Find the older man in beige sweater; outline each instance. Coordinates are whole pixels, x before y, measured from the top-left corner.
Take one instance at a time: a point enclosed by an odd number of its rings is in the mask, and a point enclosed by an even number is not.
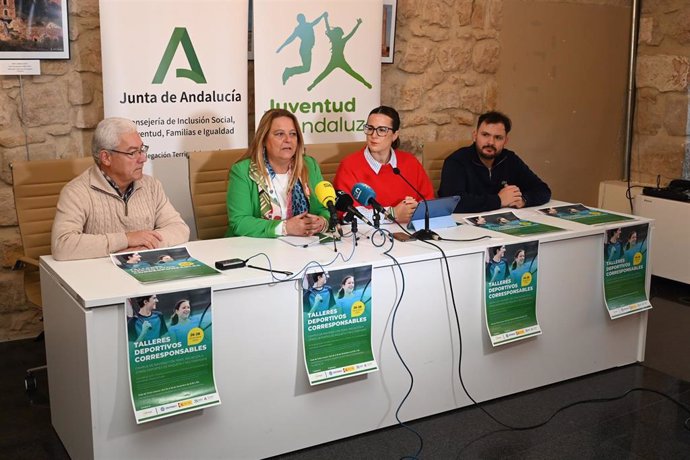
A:
[[[148,146],[144,145],[133,121],[114,117],[101,120],[96,129],[91,150],[96,164],[64,186],[60,195],[52,231],[52,255],[57,260],[68,260],[103,257],[115,252],[134,250],[152,249],[177,245],[188,241],[189,229],[167,198],[161,184],[156,178],[142,174],[147,157]]]

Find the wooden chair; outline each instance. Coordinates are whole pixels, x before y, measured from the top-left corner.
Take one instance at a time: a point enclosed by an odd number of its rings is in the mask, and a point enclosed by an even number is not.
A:
[[[319,164],[324,180],[328,181],[332,183],[334,179],[336,171],[340,163],[346,156],[363,148],[365,144],[362,140],[359,142],[347,142],[319,144],[310,144],[305,146],[306,154],[315,158]]]
[[[38,257],[51,254],[51,231],[60,192],[65,184],[95,163],[91,156],[82,158],[47,160],[21,161],[12,162],[11,166],[15,204],[24,254],[15,262],[15,269],[24,269],[24,286],[27,299],[31,302],[42,307],[42,303],[38,265]]]
[[[471,145],[473,141],[470,140],[466,141],[437,141],[425,143],[423,147],[422,162],[424,168],[433,184],[435,193],[438,190],[440,182],[443,163],[448,156],[459,148],[464,146]]]
[[[51,254],[51,235],[59,194],[65,184],[94,164],[93,157],[49,160],[19,161],[12,162],[10,166],[12,173],[15,205],[24,254],[16,260],[13,270],[24,269],[24,288],[27,299],[32,303],[42,308],[43,304],[38,266],[39,256]],[[35,372],[48,368],[45,365],[26,369],[25,388],[29,396],[33,395],[38,387]],[[36,339],[43,340],[43,332]]]
[[[196,228],[198,239],[212,239],[224,237],[228,224],[228,219],[226,201],[229,171],[233,164],[246,152],[246,148],[239,149],[191,152],[189,156],[189,182]]]

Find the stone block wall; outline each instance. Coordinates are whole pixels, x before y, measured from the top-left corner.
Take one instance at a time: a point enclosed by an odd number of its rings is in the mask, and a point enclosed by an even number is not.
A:
[[[383,65],[381,97],[382,103],[397,108],[401,115],[402,129],[400,136],[402,149],[420,154],[425,142],[437,140],[462,140],[470,138],[477,115],[496,107],[497,92],[496,77],[500,56],[500,44],[499,35],[502,16],[502,0],[399,0],[398,7],[394,65]]]
[[[41,76],[0,76],[0,293],[0,341],[36,336],[42,330],[41,310],[27,301],[24,294],[22,271],[10,270],[19,254],[23,254],[13,197],[10,164],[16,160],[34,160],[85,156],[90,155],[91,136],[96,124],[103,116],[103,108],[98,0],[69,0],[69,32],[71,51],[71,60],[41,62]]]
[[[683,177],[690,179],[690,123],[688,117],[690,106],[688,75],[690,71],[690,4],[686,0],[642,1],[639,32],[636,74],[636,106],[634,122],[633,154],[631,164],[631,179],[646,183],[656,183],[658,177],[663,186],[671,179]]]

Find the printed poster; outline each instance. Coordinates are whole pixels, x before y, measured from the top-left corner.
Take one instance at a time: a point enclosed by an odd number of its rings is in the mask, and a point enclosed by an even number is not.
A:
[[[371,345],[372,298],[372,266],[368,265],[358,267],[328,271],[314,271],[305,275],[302,281],[303,333],[304,358],[310,384],[314,385],[374,371],[378,369]]]
[[[131,396],[136,422],[143,423],[220,404],[220,399],[215,383],[213,362],[212,329],[212,288],[202,288],[184,291],[154,294],[127,299],[125,306],[125,319]]]
[[[634,220],[633,218],[603,211],[589,208],[581,204],[574,204],[561,206],[544,208],[537,210],[542,214],[588,225],[595,225],[613,222]]]
[[[141,283],[148,283],[221,274],[217,270],[192,257],[186,247],[174,247],[114,254],[111,255],[111,261],[118,267]]]
[[[513,212],[505,212],[503,213],[489,214],[470,217],[466,219],[470,224],[490,230],[516,236],[524,236],[562,231],[565,229],[549,225],[520,219]]]
[[[487,249],[485,264],[485,317],[488,331],[493,347],[541,334],[541,329],[538,323],[536,309],[538,256],[539,242],[535,241],[491,247]]]
[[[604,296],[607,309],[612,320],[613,319],[651,309],[651,304],[648,299],[645,288],[647,259],[647,240],[649,228],[648,223],[637,225],[607,229],[604,245]]]

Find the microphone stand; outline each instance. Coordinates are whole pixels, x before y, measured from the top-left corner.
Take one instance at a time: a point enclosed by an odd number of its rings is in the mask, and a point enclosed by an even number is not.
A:
[[[330,213],[328,225],[328,232],[330,232],[330,235],[333,240],[334,246],[334,252],[338,253],[336,244],[337,236],[338,216],[333,201],[327,202]]]
[[[424,229],[419,230],[412,234],[412,238],[419,240],[437,240],[441,239],[439,235],[430,229],[429,216],[429,209],[428,202],[420,192],[415,188],[413,184],[406,179],[401,173],[398,167],[393,168],[393,172],[404,180],[415,192],[420,197],[423,202],[425,206]]]
[[[351,222],[351,231],[353,235],[354,239],[354,245],[357,246],[358,244],[357,242],[359,238],[357,235],[358,229],[357,217],[356,216],[352,216],[348,213],[349,214],[346,214],[343,220],[345,222],[349,221],[348,217],[351,217],[350,224]]]
[[[422,198],[425,206],[425,225],[424,229],[419,230],[412,234],[412,237],[421,240],[436,240],[440,239],[440,236],[429,228],[430,227],[429,218],[430,220],[429,214],[428,201],[424,198]]]
[[[335,232],[337,227],[338,221],[338,217],[336,212],[331,212],[329,217],[328,230],[334,232]]]
[[[380,213],[375,209],[374,208],[373,218],[374,228],[379,229],[380,227]]]

